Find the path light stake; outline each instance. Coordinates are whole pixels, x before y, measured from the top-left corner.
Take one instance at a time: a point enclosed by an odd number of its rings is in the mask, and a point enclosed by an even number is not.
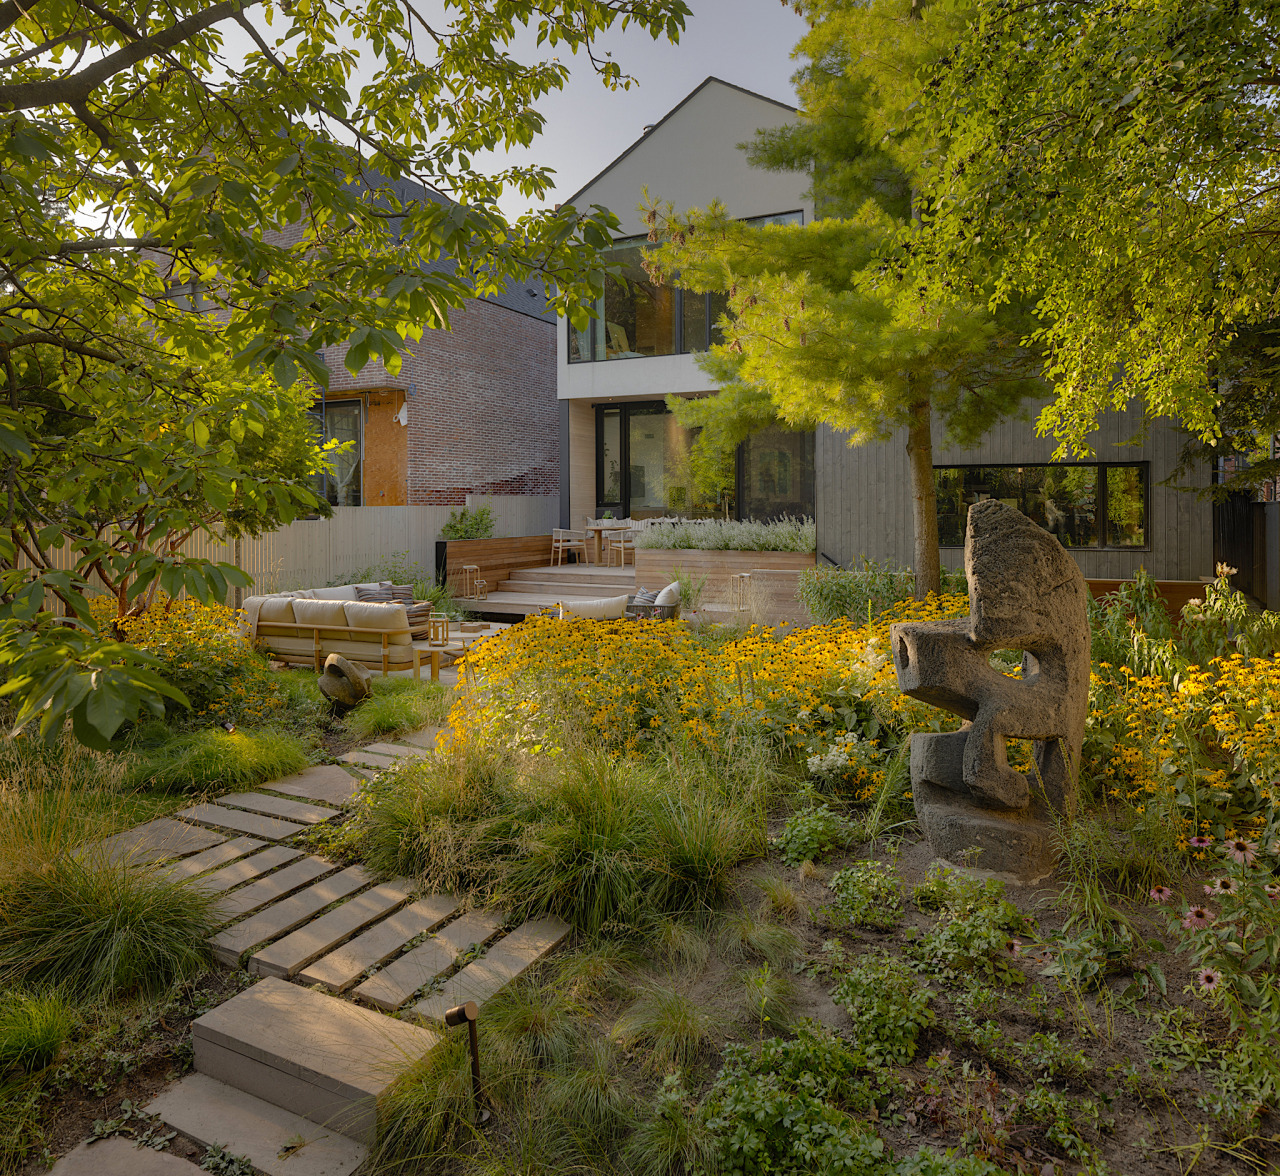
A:
[[[444,1023],[451,1028],[466,1022],[468,1026],[471,1057],[473,1095],[478,1123],[483,1124],[490,1119],[490,1111],[481,1107],[481,1085],[477,1026],[478,1006],[473,1000],[447,1010],[444,1016]]]

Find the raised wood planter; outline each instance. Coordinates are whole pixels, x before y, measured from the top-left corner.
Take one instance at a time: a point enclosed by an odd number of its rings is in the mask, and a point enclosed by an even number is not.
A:
[[[803,619],[808,615],[796,594],[801,571],[815,566],[815,553],[689,549],[639,549],[635,553],[636,586],[658,590],[675,580],[679,571],[704,582],[702,604],[709,606],[731,606],[736,603],[734,578],[744,572],[753,574],[753,590],[757,604],[763,604],[770,620]]]
[[[1187,581],[1157,580],[1154,587],[1173,620],[1178,620],[1184,605],[1193,598],[1203,598],[1206,586],[1204,581]],[[1096,599],[1117,591],[1121,585],[1129,582],[1118,580],[1087,579],[1086,584],[1092,596]]]
[[[551,565],[552,535],[546,535],[485,539],[436,541],[436,580],[456,591],[460,589],[463,565],[477,565],[480,569],[478,576],[484,579],[490,592],[500,583],[507,580],[514,569]]]

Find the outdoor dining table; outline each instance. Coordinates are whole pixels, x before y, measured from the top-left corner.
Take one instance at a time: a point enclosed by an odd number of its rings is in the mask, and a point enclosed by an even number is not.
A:
[[[593,550],[592,563],[599,565],[602,558],[602,536],[605,531],[620,530],[631,530],[635,524],[630,520],[603,520],[587,525],[585,529],[592,534],[593,542]]]

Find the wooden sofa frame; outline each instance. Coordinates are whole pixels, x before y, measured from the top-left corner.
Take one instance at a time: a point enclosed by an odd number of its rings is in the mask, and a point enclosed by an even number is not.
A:
[[[381,669],[384,676],[390,673],[389,651],[391,631],[338,625],[272,621],[259,621],[259,628],[296,630],[300,632],[310,631],[313,636],[313,650],[311,660],[317,673],[322,672],[322,659],[326,656],[320,636],[320,632],[356,634],[350,639],[357,643],[375,644],[372,639],[375,635],[381,636]],[[408,646],[412,651],[411,661],[415,681],[421,678],[422,653],[430,652],[431,681],[439,681],[440,655],[445,652],[455,652],[462,647],[451,642],[442,646],[433,646],[420,639],[410,641]],[[271,649],[269,636],[257,634],[254,639],[267,645],[270,653],[277,660],[306,665],[301,653],[287,653]],[[357,656],[342,654],[351,660],[367,666],[367,659]]]

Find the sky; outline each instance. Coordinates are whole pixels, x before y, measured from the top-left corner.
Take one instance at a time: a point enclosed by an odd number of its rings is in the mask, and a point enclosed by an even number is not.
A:
[[[688,0],[693,13],[679,44],[652,41],[644,31],[614,32],[599,44],[636,80],[629,91],[610,91],[602,85],[582,53],[568,60],[572,76],[564,89],[539,103],[547,128],[526,153],[510,156],[511,162],[544,164],[556,170],[556,184],[552,203],[578,190],[643,133],[644,126],[655,123],[710,75],[781,101],[796,103],[791,78],[797,63],[790,58],[793,47],[806,30],[805,22],[779,0]],[[512,218],[532,207],[516,192],[502,201],[503,212]]]

